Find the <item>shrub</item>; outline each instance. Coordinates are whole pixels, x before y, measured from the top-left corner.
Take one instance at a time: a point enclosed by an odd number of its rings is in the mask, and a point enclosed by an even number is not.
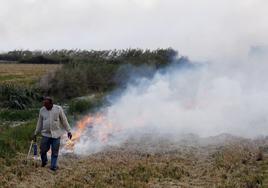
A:
[[[0,87],[0,106],[4,107],[9,108],[20,110],[26,109],[26,108],[31,106],[37,101],[41,98],[39,92],[34,88],[29,88],[12,84],[1,84]]]
[[[60,99],[69,99],[94,93],[104,92],[112,89],[115,85],[114,76],[117,70],[117,66],[113,64],[108,64],[86,63],[71,63],[73,64],[64,65],[61,69],[56,72],[54,77],[50,77],[50,85],[45,92],[49,95],[53,95],[56,96]],[[46,88],[41,85],[40,87],[44,90]]]
[[[68,112],[71,114],[75,114],[78,113],[83,114],[83,113],[91,111],[97,107],[101,106],[102,102],[100,101],[102,101],[101,97],[91,97],[87,98],[85,97],[83,98],[78,98],[71,100],[70,105],[69,103],[69,108]]]

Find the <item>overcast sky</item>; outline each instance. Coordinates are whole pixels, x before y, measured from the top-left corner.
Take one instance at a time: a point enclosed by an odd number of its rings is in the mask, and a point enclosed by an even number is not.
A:
[[[172,47],[177,50],[183,55],[186,55],[193,59],[203,59],[234,58],[246,56],[251,46],[268,46],[268,0],[0,0],[0,51],[4,51],[16,49],[71,49],[75,48],[88,49],[140,48],[151,48],[149,49]]]

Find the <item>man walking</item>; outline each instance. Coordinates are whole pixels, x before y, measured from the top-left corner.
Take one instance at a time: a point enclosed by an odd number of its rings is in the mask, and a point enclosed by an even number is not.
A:
[[[40,151],[42,163],[42,167],[46,166],[46,165],[48,161],[47,157],[47,153],[51,146],[51,164],[50,169],[54,171],[58,170],[57,169],[57,162],[60,144],[60,137],[65,133],[63,132],[67,131],[68,138],[71,139],[72,135],[70,131],[71,129],[68,122],[63,110],[60,106],[53,104],[52,98],[48,97],[45,97],[43,101],[43,107],[40,109],[39,116],[35,132],[33,138],[36,142],[36,138],[37,134],[41,133],[42,137],[40,147]]]

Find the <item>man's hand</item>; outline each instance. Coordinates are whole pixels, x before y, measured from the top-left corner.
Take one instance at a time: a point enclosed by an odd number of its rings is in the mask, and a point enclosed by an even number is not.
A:
[[[67,134],[69,139],[71,140],[72,139],[72,135],[71,132],[67,132],[69,133]]]
[[[31,138],[35,143],[37,141],[37,137],[34,133]]]

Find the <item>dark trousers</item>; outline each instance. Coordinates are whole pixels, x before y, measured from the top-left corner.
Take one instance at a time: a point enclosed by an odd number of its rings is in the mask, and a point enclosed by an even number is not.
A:
[[[52,169],[56,169],[57,167],[57,160],[59,151],[60,143],[60,138],[53,138],[42,136],[40,147],[40,152],[41,156],[42,164],[47,164],[48,159],[47,158],[47,153],[51,146],[51,152],[52,150],[51,157],[51,167]]]

